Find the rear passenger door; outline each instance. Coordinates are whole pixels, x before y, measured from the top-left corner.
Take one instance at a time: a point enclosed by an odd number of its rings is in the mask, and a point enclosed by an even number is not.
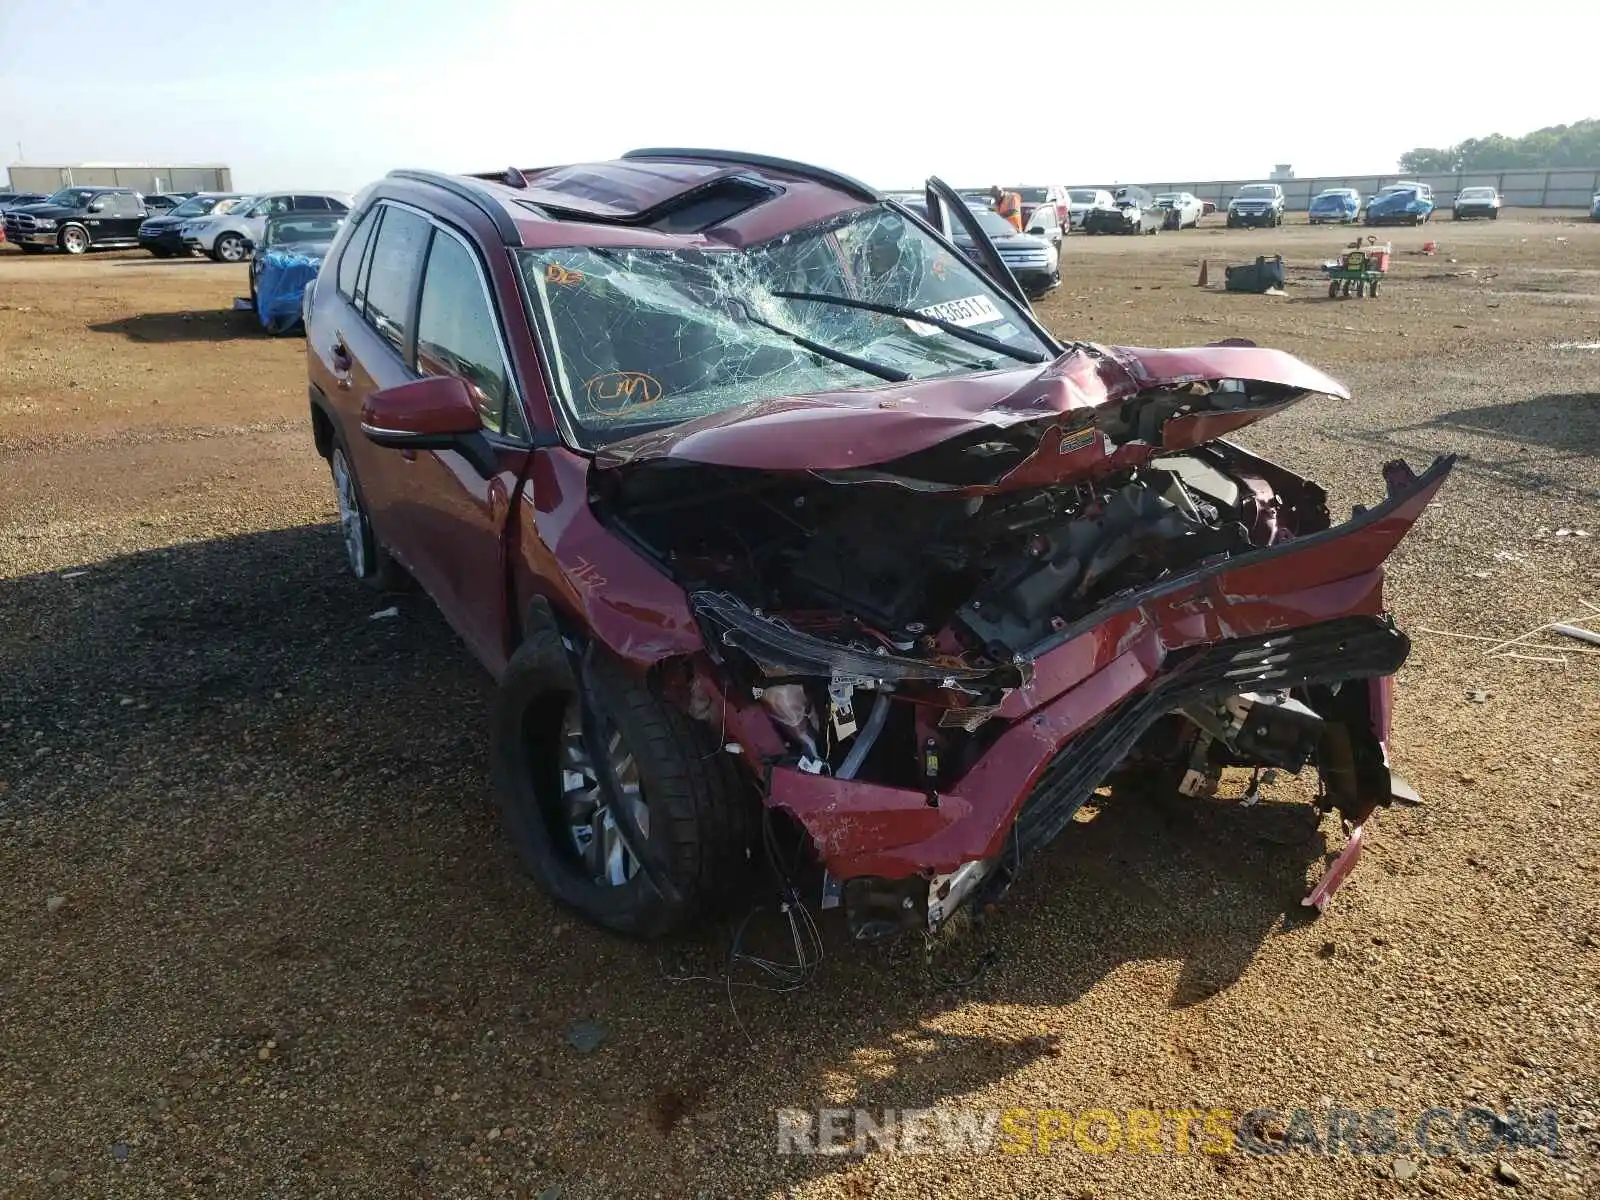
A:
[[[106,211],[105,236],[117,240],[136,240],[139,226],[147,215],[138,196],[131,192],[110,193]]]

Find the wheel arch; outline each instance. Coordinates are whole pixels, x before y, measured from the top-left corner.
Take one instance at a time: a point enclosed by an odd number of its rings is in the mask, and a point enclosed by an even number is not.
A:
[[[336,426],[336,422],[332,408],[324,393],[315,385],[308,385],[308,400],[315,448],[320,456],[326,460],[331,458]]]

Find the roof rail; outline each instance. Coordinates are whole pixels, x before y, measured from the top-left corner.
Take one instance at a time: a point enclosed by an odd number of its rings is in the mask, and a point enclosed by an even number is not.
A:
[[[509,246],[521,246],[521,236],[503,205],[491,195],[481,190],[463,178],[435,171],[416,169],[396,169],[388,172],[388,178],[424,183],[443,189],[475,206],[492,222],[503,242]]]
[[[782,158],[753,153],[695,148],[649,148],[628,151],[621,156],[625,160],[650,159],[676,159],[767,168],[811,180],[842,191],[860,200],[875,203],[883,199],[882,194],[875,189],[853,178],[828,169]]]

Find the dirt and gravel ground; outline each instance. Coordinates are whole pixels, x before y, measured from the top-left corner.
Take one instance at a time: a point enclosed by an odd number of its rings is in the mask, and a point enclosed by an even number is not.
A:
[[[1354,401],[1309,403],[1250,432],[1251,444],[1324,481],[1341,509],[1380,497],[1383,460],[1460,453],[1456,475],[1392,564],[1392,602],[1416,643],[1403,675],[1394,755],[1428,804],[1384,815],[1367,859],[1325,918],[1306,923],[1296,906],[1334,831],[1310,837],[1285,804],[1164,814],[1108,806],[1064,836],[1018,887],[985,938],[993,961],[969,988],[944,988],[914,953],[856,950],[832,935],[821,975],[796,995],[738,992],[744,1037],[721,985],[679,977],[719,975],[727,930],[664,949],[620,942],[573,922],[516,871],[486,796],[486,681],[423,598],[401,597],[397,618],[343,576],[329,488],[305,426],[301,342],[265,339],[226,310],[243,270],[118,256],[71,260],[0,254],[0,1196],[704,1197],[1486,1195],[1594,1196],[1600,1189],[1600,660],[1573,643],[1530,654],[1564,663],[1485,659],[1488,644],[1421,633],[1422,627],[1506,638],[1600,602],[1600,351],[1600,314],[1600,224],[1513,212],[1498,222],[1395,231],[1397,270],[1378,300],[1328,302],[1314,265],[1349,233],[1305,228],[1070,240],[1063,287],[1040,310],[1062,334],[1155,346],[1245,336],[1299,353],[1354,385]],[[1093,1154],[1062,1142],[1053,1153],[779,1157],[774,1109],[820,1107],[1397,1109],[1402,1132],[1427,1107],[1558,1108],[1562,1155]],[[1224,295],[1220,266],[1280,249],[1292,268],[1286,298]],[[568,1042],[578,1022],[604,1039],[586,1054]],[[1210,259],[1212,289],[1193,287],[1200,258]]]

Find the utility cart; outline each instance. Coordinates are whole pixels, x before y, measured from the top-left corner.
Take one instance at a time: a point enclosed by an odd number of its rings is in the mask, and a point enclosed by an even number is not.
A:
[[[1359,240],[1344,251],[1338,259],[1323,263],[1323,270],[1329,279],[1328,295],[1330,299],[1350,296],[1353,287],[1357,296],[1376,296],[1380,280],[1386,275],[1392,254],[1390,244],[1377,245],[1371,236],[1364,246]]]

